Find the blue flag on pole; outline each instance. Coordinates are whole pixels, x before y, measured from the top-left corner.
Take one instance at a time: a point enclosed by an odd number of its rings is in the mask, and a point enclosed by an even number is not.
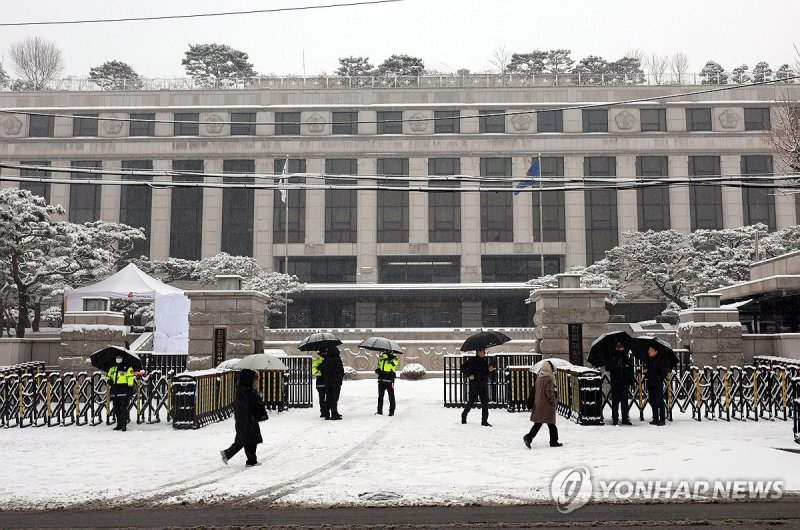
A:
[[[539,161],[537,158],[531,165],[528,170],[526,174],[531,179],[520,181],[515,185],[515,189],[519,190],[527,187],[531,187],[534,185],[536,178],[541,176]],[[515,196],[519,194],[519,191],[513,191]]]

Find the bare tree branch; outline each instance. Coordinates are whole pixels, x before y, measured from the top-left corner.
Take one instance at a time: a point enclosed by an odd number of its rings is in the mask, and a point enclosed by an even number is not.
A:
[[[55,79],[60,75],[64,68],[61,51],[56,45],[38,37],[28,37],[21,41],[11,44],[9,54],[15,73],[25,79],[32,90],[43,90],[49,82]]]

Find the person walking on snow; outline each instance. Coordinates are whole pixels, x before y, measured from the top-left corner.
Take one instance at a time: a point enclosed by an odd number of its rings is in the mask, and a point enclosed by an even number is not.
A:
[[[133,391],[134,381],[134,375],[133,368],[124,365],[122,355],[117,355],[115,359],[115,364],[108,370],[107,379],[114,412],[116,418],[117,424],[114,430],[122,431],[126,431],[129,420],[129,408],[130,398]]]
[[[378,366],[375,371],[378,376],[378,397],[377,414],[382,416],[383,412],[384,393],[388,392],[389,404],[389,410],[388,415],[393,417],[396,406],[394,388],[394,384],[396,377],[396,368],[398,364],[398,359],[394,353],[390,352],[382,352],[378,360]]]
[[[552,363],[546,360],[542,365],[537,376],[534,388],[535,393],[533,410],[529,420],[535,423],[527,434],[523,436],[523,440],[526,447],[530,449],[532,440],[537,434],[543,423],[548,425],[551,447],[559,447],[564,444],[558,442],[558,431],[555,424],[556,420],[556,407],[557,401],[556,397]]]
[[[317,390],[319,399],[320,415],[321,419],[325,417],[326,404],[326,399],[325,382],[320,369],[320,365],[324,361],[326,350],[323,349],[318,352],[318,356],[312,361],[312,375],[315,376],[315,386]]]
[[[240,370],[234,407],[235,429],[236,433],[234,443],[227,449],[219,451],[224,465],[243,448],[247,457],[246,466],[251,467],[259,465],[256,454],[257,445],[263,442],[258,420],[266,419],[266,411],[261,396],[257,391],[259,379],[259,372],[247,369]]]
[[[478,399],[481,401],[481,426],[492,427],[488,422],[488,388],[489,376],[491,372],[495,371],[495,367],[489,364],[487,359],[485,359],[486,349],[476,350],[476,355],[463,363],[461,369],[462,374],[468,378],[468,400],[461,416],[461,424],[467,424],[467,415]]]
[[[327,351],[327,353],[319,368],[323,378],[325,386],[325,408],[323,412],[323,417],[327,420],[341,420],[342,418],[338,410],[338,403],[342,384],[344,376],[344,368],[339,349],[332,345]]]

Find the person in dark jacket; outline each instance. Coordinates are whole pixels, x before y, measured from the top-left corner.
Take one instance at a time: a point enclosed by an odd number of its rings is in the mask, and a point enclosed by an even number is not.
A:
[[[629,417],[629,400],[628,402],[629,388],[633,381],[633,363],[629,350],[620,342],[615,343],[615,350],[605,367],[609,371],[612,399],[612,424],[617,426],[620,422],[620,410],[621,408],[622,425],[631,425]]]
[[[495,367],[489,364],[487,359],[485,359],[486,349],[476,350],[476,355],[463,363],[461,369],[463,375],[467,377],[468,381],[468,400],[461,416],[461,424],[467,424],[467,415],[478,399],[481,401],[481,426],[492,427],[488,422],[488,386],[490,373],[494,371]]]
[[[339,349],[333,346],[328,349],[324,359],[319,367],[325,386],[325,408],[322,414],[326,420],[341,420],[342,418],[338,410],[338,404],[341,387],[344,377],[344,368]]]
[[[236,436],[233,444],[227,449],[220,452],[223,463],[227,464],[229,460],[243,448],[247,457],[246,466],[250,467],[260,465],[257,460],[256,451],[257,445],[263,442],[259,425],[259,421],[266,413],[261,396],[257,391],[259,378],[259,372],[247,369],[242,369],[239,374],[239,379],[236,396],[234,403],[234,412]]]
[[[384,394],[388,392],[389,404],[389,410],[388,415],[393,417],[396,406],[394,388],[394,384],[396,377],[396,368],[398,364],[398,358],[393,352],[382,352],[378,360],[378,366],[375,371],[378,376],[378,395],[377,414],[382,416],[383,410]]]
[[[315,386],[317,390],[319,399],[320,415],[321,418],[325,418],[326,403],[326,397],[325,384],[320,367],[328,350],[324,349],[318,352],[318,356],[312,361],[312,374],[315,378]]]
[[[559,434],[556,425],[556,410],[557,400],[555,392],[555,385],[553,375],[553,367],[550,361],[543,362],[536,379],[534,389],[535,396],[533,410],[529,419],[534,423],[528,434],[523,436],[524,443],[530,450],[532,440],[537,434],[543,424],[547,424],[549,431],[551,447],[559,447],[564,445],[558,441]]]
[[[658,426],[664,426],[666,422],[666,406],[663,392],[664,384],[668,371],[667,363],[664,361],[663,357],[655,347],[649,345],[643,369],[646,375],[646,381],[648,396],[653,413],[653,419],[650,424]]]

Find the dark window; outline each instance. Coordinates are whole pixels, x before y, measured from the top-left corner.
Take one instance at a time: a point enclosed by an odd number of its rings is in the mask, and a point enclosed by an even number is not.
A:
[[[460,283],[460,256],[380,256],[379,261],[379,283]]]
[[[559,110],[555,110],[551,111],[541,111],[536,114],[537,120],[537,132],[563,132],[563,111]]]
[[[504,110],[479,110],[479,133],[505,133],[505,119]]]
[[[155,113],[144,113],[142,114],[130,114],[130,119],[131,119],[129,131],[129,136],[154,136],[155,124],[153,120],[155,120]],[[132,121],[134,120],[151,120],[149,121]]]
[[[584,191],[587,256],[587,264],[591,264],[605,257],[605,252],[618,245],[617,195],[615,189],[588,189]],[[616,177],[616,161],[614,157],[585,157],[584,162],[584,176],[589,177]],[[609,187],[609,182],[586,182],[586,187]]]
[[[686,123],[687,131],[712,131],[711,112],[711,108],[686,108]]]
[[[300,133],[301,112],[275,112],[275,135],[299,135]]]
[[[641,132],[661,131],[666,131],[666,109],[641,109],[640,114]]]
[[[643,231],[651,230],[658,231],[670,229],[669,188],[667,184],[655,186],[638,187],[637,195],[638,230]],[[643,183],[650,179],[665,179],[668,175],[668,156],[642,156],[636,158],[636,173]]]
[[[484,327],[531,327],[533,320],[533,309],[530,304],[526,304],[518,297],[490,297],[481,300],[482,316],[481,325]]]
[[[288,306],[288,328],[356,328],[355,313],[355,302],[336,300],[335,304],[325,299],[315,299],[311,300],[297,300]],[[270,329],[284,328],[284,315],[270,316]]]
[[[745,130],[767,130],[771,129],[770,108],[744,108]]]
[[[199,135],[199,113],[174,113],[174,136],[195,136]]]
[[[541,276],[541,255],[495,255],[493,256],[482,256],[481,261],[482,281],[486,283],[495,282],[525,282]],[[544,255],[545,275],[562,273],[561,265],[562,256],[558,255]]]
[[[99,220],[100,216],[101,186],[93,184],[70,184],[70,190],[69,213],[69,221],[75,223],[79,223],[91,222]],[[98,169],[102,167],[101,161],[77,161],[70,164],[75,168]],[[97,180],[101,179],[101,175],[86,173],[72,173],[71,178],[75,180],[93,179]]]
[[[332,134],[337,135],[353,135],[358,134],[358,112],[332,112]]]
[[[50,200],[51,185],[48,183],[34,182],[19,182],[19,188],[27,190],[36,195],[43,197],[48,204]],[[19,176],[26,177],[51,178],[51,173],[46,171],[31,169],[22,169]],[[50,161],[22,161],[19,165],[36,166],[50,166]]]
[[[409,238],[409,191],[378,189],[377,194],[377,243],[407,243]],[[379,175],[392,176],[408,176],[408,159],[402,158],[377,159],[377,171]],[[379,187],[408,187],[408,180],[400,180],[390,179],[379,181]]]
[[[340,187],[338,189],[326,189],[325,194],[325,243],[355,243],[357,239],[357,190],[342,189],[341,187],[355,186],[356,182],[355,178],[339,179],[328,178],[325,183]],[[357,159],[328,159],[325,163],[326,175],[357,175]]]
[[[54,116],[48,116],[30,115],[29,132],[29,137],[54,137]]]
[[[254,190],[250,188],[223,188],[221,243],[221,250],[231,255],[253,257],[254,219]],[[256,178],[242,174],[255,174],[255,160],[223,160],[223,173],[237,173],[237,176],[223,176],[223,182],[233,184],[253,184]]]
[[[144,185],[126,185],[120,187],[120,222],[136,228],[142,228],[147,239],[135,241],[129,255],[135,259],[143,255],[149,256],[150,252],[152,199],[152,188]],[[140,170],[144,172],[152,171],[154,163],[150,160],[131,160],[122,162],[122,169],[130,171]],[[141,174],[122,174],[122,180],[152,182],[152,175],[143,173]]]
[[[453,328],[462,326],[462,305],[460,300],[404,300],[402,301],[377,301],[376,306],[376,327],[389,327],[393,328],[400,327],[421,328],[442,327]]]
[[[377,114],[377,134],[402,134],[402,111],[379,111]]]
[[[763,180],[748,179],[744,178],[745,186],[742,191],[743,195],[744,225],[751,225],[762,223],[768,226],[771,232],[776,228],[775,209],[775,188],[771,186],[771,182]],[[767,155],[741,156],[741,175],[768,176],[773,175],[773,168],[772,157]]]
[[[289,243],[305,243],[306,190],[285,190],[286,203],[285,203],[279,190],[274,193],[273,224],[273,243],[278,244],[286,242],[286,227],[285,220],[288,210],[288,237]],[[290,159],[287,173],[306,173],[306,159]],[[281,174],[286,160],[277,158],[274,162],[274,174]],[[289,183],[296,184],[305,184],[305,177],[289,177]]]
[[[460,133],[460,111],[434,111],[434,133]]]
[[[288,274],[297,276],[300,282],[309,283],[356,283],[357,257],[351,256],[335,257],[331,256],[323,257],[288,257]],[[283,257],[275,257],[275,270],[279,272],[286,272]]]
[[[508,192],[494,191],[480,191],[481,242],[513,242],[513,194]],[[511,168],[512,162],[511,158],[480,158],[480,176],[496,179],[488,182],[482,182],[482,187],[512,187],[511,176],[512,172]]]
[[[98,114],[83,114],[77,115],[73,118],[73,136],[78,137],[89,137],[98,135],[98,119],[97,121]]]
[[[721,187],[712,181],[698,184],[690,184],[690,191],[691,230],[704,229],[721,229],[723,212],[722,205],[722,194]],[[702,177],[707,176],[714,177],[720,175],[720,156],[689,156],[689,177]]]
[[[433,191],[428,193],[429,242],[461,242],[461,218],[460,183],[452,181],[440,181],[433,179],[429,182],[429,186],[439,188],[454,188],[454,191]],[[460,158],[430,158],[428,164],[428,173],[432,176],[452,176],[460,173]]]
[[[561,242],[566,240],[565,231],[565,191],[534,191],[532,195],[533,201],[533,241],[539,242],[543,236],[545,242]],[[564,157],[541,157],[541,177],[564,177]],[[563,182],[542,182],[542,186],[545,190],[548,186],[555,187],[563,187]],[[543,228],[541,235],[539,226],[540,222],[539,207],[540,196],[544,206],[541,215]]]
[[[193,260],[201,259],[203,197],[203,189],[199,187],[174,187],[171,191],[170,250],[169,257]],[[204,169],[204,164],[202,160],[174,160],[173,165],[173,171],[193,173],[202,173]],[[180,174],[173,176],[172,181],[178,183],[188,182],[203,183],[204,177],[200,174]]]
[[[252,112],[247,113],[231,113],[231,120],[230,133],[232,136],[241,135],[256,135],[256,113]]]
[[[608,132],[608,111],[605,109],[587,109],[583,111],[583,132]]]

